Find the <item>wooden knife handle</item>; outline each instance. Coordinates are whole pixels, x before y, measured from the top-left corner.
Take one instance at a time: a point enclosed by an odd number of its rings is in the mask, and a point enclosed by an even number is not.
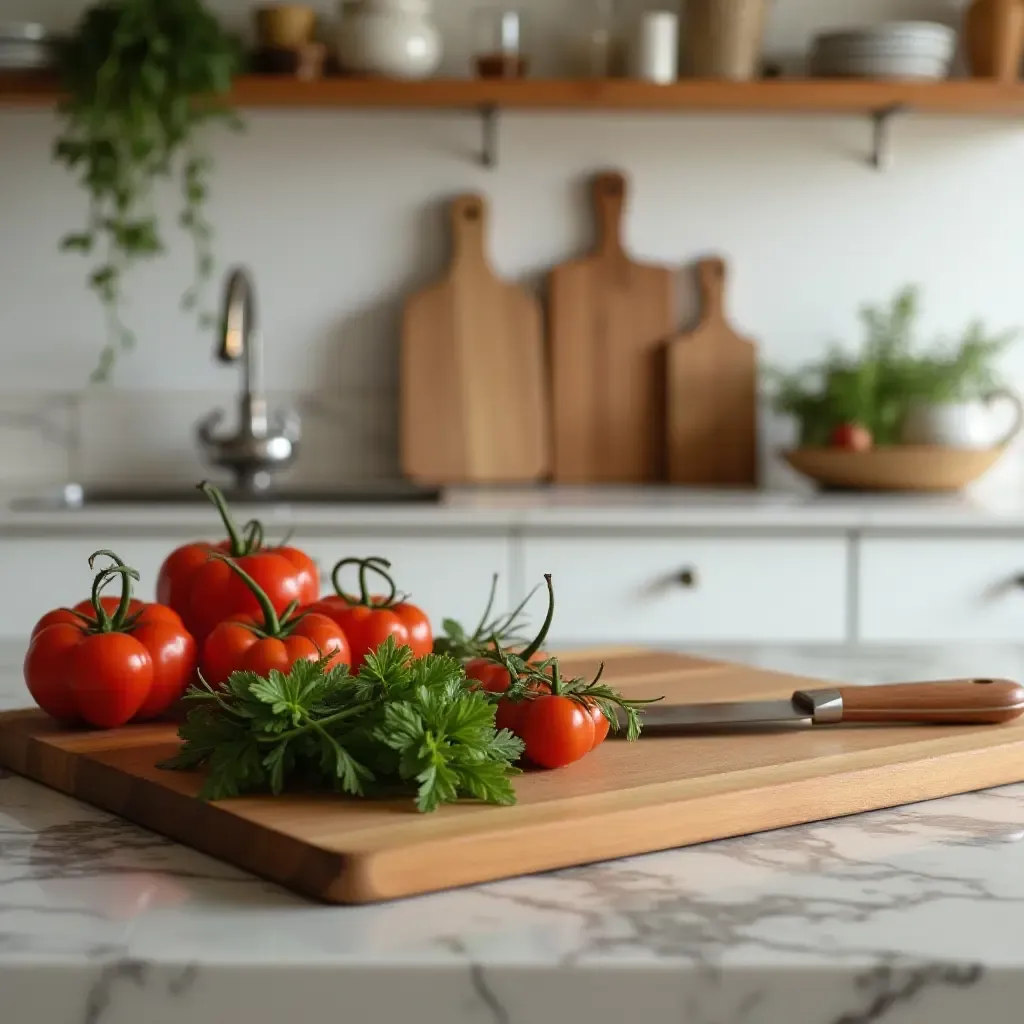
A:
[[[1008,680],[986,679],[969,679],[934,682],[839,688],[837,692],[842,701],[841,722],[886,723],[973,724],[996,724],[1011,721],[1024,713],[1024,686]]]

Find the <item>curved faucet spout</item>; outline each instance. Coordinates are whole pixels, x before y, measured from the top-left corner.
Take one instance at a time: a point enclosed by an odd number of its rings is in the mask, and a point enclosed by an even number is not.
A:
[[[237,487],[246,491],[268,486],[273,472],[287,468],[296,458],[301,431],[297,414],[281,415],[271,425],[263,389],[262,339],[256,322],[254,285],[249,271],[242,266],[230,270],[226,283],[220,335],[215,353],[219,361],[227,363],[241,362],[242,386],[238,399],[238,427],[235,435],[225,436],[218,431],[224,416],[217,410],[197,425],[198,438],[208,458],[216,464],[229,469],[235,474]]]

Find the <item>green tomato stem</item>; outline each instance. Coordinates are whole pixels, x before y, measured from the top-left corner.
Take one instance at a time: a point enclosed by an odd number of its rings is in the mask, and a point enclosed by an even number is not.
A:
[[[263,623],[261,632],[272,638],[282,638],[286,635],[282,629],[281,621],[266,591],[243,569],[231,558],[220,552],[212,552],[210,557],[224,562],[234,573],[240,577],[253,594],[259,604],[263,617]]]
[[[116,571],[122,575],[122,590],[119,604],[110,622],[109,631],[119,632],[124,630],[132,597],[132,579],[138,581],[140,577],[137,571],[131,568],[114,552],[108,549],[103,549],[93,553],[89,559],[89,568],[94,568],[96,559],[101,556],[108,558],[115,564],[101,574],[109,577],[108,582],[113,579],[112,573]],[[101,608],[101,604],[95,606]]]
[[[214,485],[205,480],[196,486],[215,506],[220,516],[230,542],[230,555],[234,558],[242,557],[257,549],[253,545],[257,538],[262,539],[262,526],[254,520],[247,524],[245,536],[240,531],[221,491]]]
[[[389,608],[393,606],[398,590],[390,573],[391,564],[388,560],[377,556],[362,559],[353,557],[343,559],[337,563],[332,571],[331,578],[336,594],[349,605],[380,608]],[[340,576],[342,569],[349,565],[357,565],[359,569],[359,583],[360,593],[358,598],[348,594],[341,585]],[[373,602],[369,589],[367,575],[371,570],[385,580],[390,591],[385,601],[381,603]]]
[[[496,596],[496,590],[499,577],[499,573],[493,573],[489,596],[486,606],[479,623],[470,638],[471,641],[479,641],[484,631],[487,627],[488,617],[490,615]]]
[[[553,620],[555,605],[554,592],[551,574],[545,574],[544,577],[548,592],[548,607],[545,619],[538,634],[531,643],[519,656],[524,662],[528,662],[540,649],[546,639]]]

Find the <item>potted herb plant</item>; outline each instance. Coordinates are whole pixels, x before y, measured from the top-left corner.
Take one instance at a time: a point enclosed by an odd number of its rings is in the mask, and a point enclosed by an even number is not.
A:
[[[1024,409],[1019,398],[1005,387],[996,369],[998,359],[1015,339],[1015,330],[990,335],[979,321],[971,324],[953,346],[915,351],[914,330],[919,310],[919,291],[911,286],[900,291],[888,307],[865,307],[860,314],[867,338],[859,352],[850,354],[834,346],[822,361],[791,372],[770,371],[773,406],[778,413],[793,416],[799,424],[801,448],[832,446],[864,451],[875,446],[919,444],[964,448],[987,448],[1003,446],[1024,424]],[[1013,428],[998,437],[991,406],[999,397],[1010,401],[1016,412]]]
[[[215,119],[239,123],[223,100],[241,63],[242,48],[200,0],[103,0],[87,8],[60,49],[59,69],[64,98],[58,111],[63,123],[54,150],[56,160],[73,172],[89,198],[85,229],[66,235],[61,248],[97,256],[98,262],[87,280],[105,309],[108,336],[92,379],[108,379],[118,352],[133,346],[136,338],[121,317],[125,274],[137,262],[153,258],[165,251],[154,200],[154,187],[161,178],[177,177],[181,192],[180,227],[190,236],[195,252],[195,278],[182,299],[185,309],[200,311],[203,287],[213,273],[212,228],[205,214],[212,160],[202,147],[198,129]]]

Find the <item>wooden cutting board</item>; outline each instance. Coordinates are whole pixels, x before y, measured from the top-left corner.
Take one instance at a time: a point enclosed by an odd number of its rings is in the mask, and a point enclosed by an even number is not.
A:
[[[173,724],[146,724],[112,732],[81,732],[60,727],[37,710],[0,714],[0,765],[295,890],[329,902],[362,903],[669,848],[953,794],[1024,780],[1024,719],[1002,726],[830,727],[784,726],[732,735],[649,736],[632,745],[612,738],[584,760],[559,771],[525,773],[516,782],[519,804],[510,808],[458,805],[424,816],[414,811],[410,801],[368,802],[328,796],[253,797],[208,804],[197,801],[198,778],[153,767],[176,748]],[[592,670],[604,658],[607,680],[635,697],[665,695],[674,702],[790,696],[794,690],[830,684],[679,655],[620,650],[575,655],[564,662],[574,674]]]
[[[563,483],[639,483],[664,478],[664,344],[675,328],[673,273],[667,268],[632,261],[623,247],[622,233],[627,184],[623,174],[608,171],[597,176],[593,183],[598,243],[595,253],[555,267],[549,278],[549,328],[552,363],[554,478]]]
[[[541,310],[537,300],[519,287],[497,278],[486,253],[487,204],[481,195],[463,195],[451,204],[453,256],[445,278],[407,299],[402,325],[400,440],[402,468],[409,478],[427,485],[532,482],[549,473],[550,443]]]
[[[700,323],[693,331],[671,340],[668,350],[668,389],[667,402],[669,479],[672,483],[691,486],[756,487],[758,480],[757,359],[755,344],[734,331],[725,313],[726,263],[720,259],[706,259],[696,265],[702,311]]]

